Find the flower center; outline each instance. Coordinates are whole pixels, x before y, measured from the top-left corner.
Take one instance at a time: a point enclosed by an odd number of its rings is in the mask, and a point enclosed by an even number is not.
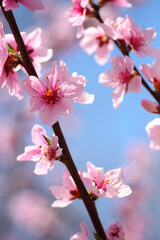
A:
[[[51,146],[48,146],[44,144],[45,145],[43,145],[39,147],[41,150],[43,155],[40,160],[46,162],[47,160],[50,161],[54,159],[56,154],[55,148],[54,150]]]
[[[81,199],[80,193],[79,193],[78,189],[74,190],[71,190],[70,193],[72,195],[74,196],[69,200],[73,200],[77,198],[80,199]]]
[[[54,104],[58,101],[60,100],[61,96],[60,91],[59,93],[60,87],[57,87],[57,88],[53,90],[52,88],[48,87],[46,87],[45,92],[46,93],[42,93],[43,95],[42,94],[41,99],[45,101],[47,105],[48,104]]]

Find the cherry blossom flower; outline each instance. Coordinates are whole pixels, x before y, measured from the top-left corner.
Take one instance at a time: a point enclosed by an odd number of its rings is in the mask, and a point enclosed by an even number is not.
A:
[[[22,84],[24,89],[30,96],[30,112],[39,111],[40,118],[42,122],[47,125],[51,126],[58,121],[60,117],[64,116],[72,112],[73,108],[72,101],[77,101],[85,104],[92,103],[94,99],[94,96],[84,92],[84,87],[86,83],[86,79],[82,76],[78,76],[77,73],[73,73],[70,75],[67,68],[65,63],[62,61],[60,61],[59,71],[56,60],[53,63],[53,68],[48,72],[45,75],[43,82],[41,82],[37,77],[31,76],[23,80]]]
[[[89,232],[87,227],[85,223],[83,221],[80,225],[81,229],[81,232],[79,232],[74,235],[69,239],[71,240],[89,240]]]
[[[35,168],[34,173],[38,175],[43,175],[47,174],[49,170],[51,170],[54,166],[54,162],[59,159],[62,153],[62,149],[60,147],[59,149],[58,141],[58,137],[54,135],[52,135],[51,140],[49,140],[45,130],[40,125],[36,124],[32,129],[31,136],[32,134],[32,140],[35,145],[25,147],[25,152],[17,157],[18,162],[19,161],[32,161],[37,162]]]
[[[108,240],[125,240],[125,234],[123,230],[122,225],[118,222],[117,222],[113,224],[108,227],[106,231],[106,235]]]
[[[118,197],[124,197],[130,195],[132,191],[131,191],[130,187],[122,183],[122,181],[124,177],[124,170],[121,168],[115,169],[108,171],[104,174],[103,168],[99,168],[95,167],[92,163],[88,162],[87,163],[88,172],[86,172],[82,171],[81,174],[83,182],[88,186],[90,192],[96,196],[97,197],[102,197],[112,198],[117,196]]]
[[[82,40],[80,41],[80,45],[84,50],[89,55],[95,52],[95,59],[98,64],[103,65],[107,62],[110,56],[110,54],[114,47],[113,41],[109,39],[108,38],[103,29],[100,27],[94,28],[96,27],[90,27],[84,31],[84,36]]]
[[[110,62],[113,68],[114,69],[109,70],[104,73],[100,74],[99,79],[99,81],[102,85],[107,86],[114,88],[112,95],[113,99],[113,107],[117,109],[123,100],[124,96],[127,92],[129,92],[137,93],[141,90],[142,86],[141,77],[135,72],[133,72],[134,68],[134,64],[132,60],[127,56],[123,59],[123,57],[119,55],[117,55],[111,59]]]
[[[53,195],[57,200],[53,202],[52,207],[57,207],[62,208],[67,206],[73,202],[76,198],[80,199],[81,198],[77,188],[72,177],[67,169],[65,169],[63,173],[62,181],[62,185],[54,186],[53,185],[50,189]]]
[[[72,0],[72,8],[68,14],[67,13],[68,17],[67,15],[68,19],[68,21],[72,23],[72,26],[76,26],[77,28],[77,38],[80,38],[82,36],[83,32],[83,22],[84,22],[86,18],[86,14],[87,8],[89,4],[89,0]]]
[[[42,0],[35,0],[33,1],[29,0],[3,0],[2,4],[6,12],[7,11],[14,9],[19,8],[19,3],[23,5],[30,10],[33,11],[40,9],[44,9],[44,7],[41,1]]]
[[[141,101],[141,105],[142,105],[144,109],[151,113],[155,113],[160,114],[160,104],[153,102],[154,101],[144,99],[144,100]]]
[[[155,150],[160,150],[160,118],[157,118],[152,121],[147,124],[146,129],[148,136],[148,137],[152,138],[151,142],[150,143],[150,148],[154,149]]]
[[[154,28],[140,29],[129,15],[127,15],[125,21],[117,27],[117,29],[119,33],[130,47],[131,47],[134,53],[140,57],[144,57],[145,55],[153,57],[160,57],[160,50],[149,45],[154,39],[156,36],[156,32]]]
[[[152,66],[148,64],[144,64],[140,66],[141,71],[146,78],[152,83],[154,84],[155,91],[159,94],[160,94],[160,75],[159,71],[160,67],[160,59],[157,59],[153,64]]]
[[[16,72],[16,68],[19,64],[19,60],[18,60],[15,52],[10,52],[8,49],[7,43],[6,41],[6,37],[3,30],[3,25],[0,21],[0,39],[1,37],[0,46],[0,60],[1,58],[0,65],[0,88],[2,88],[5,86],[6,86],[11,96],[16,96],[20,101],[23,97],[23,95],[21,87],[19,81],[18,75]]]
[[[40,75],[41,70],[41,63],[48,61],[52,56],[53,54],[52,50],[46,48],[41,45],[41,38],[42,30],[39,28],[38,28],[34,30],[34,31],[27,35],[25,32],[21,32],[22,37],[28,52],[34,66],[39,77],[41,74]],[[6,41],[17,51],[18,51],[18,47],[12,34],[6,34]]]
[[[122,7],[128,7],[126,8],[132,7],[132,4],[130,3],[126,0],[100,0],[100,4],[108,3],[109,2],[113,3]]]

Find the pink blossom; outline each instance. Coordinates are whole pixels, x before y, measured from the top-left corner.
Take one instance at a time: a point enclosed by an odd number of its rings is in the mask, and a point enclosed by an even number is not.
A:
[[[86,14],[87,8],[89,4],[89,0],[72,0],[72,8],[68,14],[67,13],[68,17],[68,21],[72,23],[72,26],[76,26],[77,28],[77,38],[80,38],[82,36],[84,28],[83,30],[83,22],[84,22],[86,18]]]
[[[89,55],[95,52],[95,59],[98,64],[103,65],[107,62],[110,56],[110,54],[114,47],[112,40],[108,39],[108,38],[103,29],[100,27],[94,28],[96,27],[90,27],[84,31],[84,36],[82,40],[80,41],[80,45],[84,50]]]
[[[103,168],[99,168],[95,167],[92,163],[88,162],[87,164],[88,172],[84,172],[84,171],[81,172],[82,178],[84,182],[88,187],[92,194],[93,193],[95,196],[100,197],[104,196],[102,197],[112,198],[117,196],[118,197],[123,197],[127,196],[131,194],[131,190],[130,187],[122,183],[124,176],[124,170],[121,168],[115,169],[108,171],[104,174]]]
[[[135,72],[133,72],[134,68],[134,64],[132,60],[127,56],[123,59],[123,57],[119,55],[116,55],[116,56],[112,58],[110,62],[113,68],[114,69],[109,70],[104,73],[100,74],[99,79],[99,81],[102,85],[107,86],[114,88],[112,95],[113,99],[113,106],[114,108],[118,108],[122,101],[123,101],[124,95],[128,92],[138,93],[141,89],[142,88],[141,77]]]
[[[9,201],[7,201],[7,212],[12,222],[24,228],[26,231],[39,238],[46,238],[46,236],[50,233],[53,226],[57,228],[57,223],[59,220],[58,214],[55,212],[51,211],[50,207],[48,203],[46,195],[42,193],[43,194],[38,194],[36,191],[27,189],[23,190],[21,188],[21,191],[16,192],[10,196]]]
[[[42,31],[39,27],[28,35],[24,32],[21,32],[22,37],[28,52],[34,66],[36,70],[38,75],[40,76],[41,68],[41,63],[48,61],[52,56],[52,50],[46,48],[41,45],[41,37]],[[6,40],[14,49],[18,51],[18,47],[12,34],[6,34]]]
[[[159,72],[160,66],[160,59],[157,59],[153,64],[152,66],[148,64],[144,64],[140,66],[141,71],[146,78],[152,83],[154,84],[155,91],[159,94],[160,94],[160,70]]]
[[[18,162],[19,161],[32,161],[37,162],[35,168],[34,173],[38,175],[43,175],[47,174],[49,170],[51,170],[54,166],[54,164],[55,160],[59,159],[62,153],[62,149],[60,147],[59,149],[58,141],[58,137],[54,135],[53,134],[49,144],[45,138],[49,138],[48,137],[45,130],[40,125],[36,124],[32,129],[31,136],[32,134],[32,140],[35,145],[25,147],[25,152],[17,157]]]
[[[160,119],[158,118],[155,119],[147,124],[146,129],[148,136],[148,137],[152,138],[151,142],[150,143],[150,147],[155,150],[160,150]]]
[[[144,99],[144,100],[141,101],[141,105],[142,105],[144,109],[151,113],[155,113],[160,114],[160,104],[153,102],[154,101]]]
[[[77,188],[75,184],[73,179],[67,169],[65,171],[64,169],[63,176],[62,185],[54,186],[53,186],[49,189],[53,192],[52,193],[57,200],[52,204],[52,207],[58,207],[62,208],[67,206],[72,203],[72,201],[76,199],[77,198],[81,198]]]
[[[89,240],[89,232],[87,227],[85,223],[83,221],[80,225],[81,229],[81,232],[79,232],[74,235],[69,239],[71,240]]]
[[[129,15],[127,15],[126,19],[117,29],[119,33],[130,47],[132,48],[133,52],[139,56],[139,57],[143,57],[146,55],[153,57],[160,57],[160,50],[155,48],[154,47],[149,45],[154,39],[156,36],[156,32],[154,28],[140,29]]]
[[[118,222],[117,222],[113,224],[108,227],[106,231],[106,235],[108,240],[125,240],[125,234],[123,230],[122,225]]]
[[[81,103],[93,103],[94,96],[84,92],[84,87],[86,83],[86,79],[82,76],[78,76],[77,73],[73,73],[70,75],[67,68],[65,63],[62,61],[60,61],[59,71],[56,60],[53,63],[53,68],[48,72],[45,75],[43,82],[42,82],[37,78],[33,76],[29,77],[22,81],[23,88],[30,96],[30,112],[39,111],[40,118],[43,123],[50,126],[57,122],[59,118],[68,114],[72,112],[73,108],[72,101],[77,101]]]
[[[41,1],[42,0],[35,0],[33,1],[29,0],[3,0],[2,4],[6,12],[7,11],[14,9],[19,8],[19,3],[23,5],[30,10],[33,11],[40,9],[44,9],[44,7]]]
[[[6,38],[5,34],[4,36],[3,26],[1,22],[0,23],[0,40],[1,38],[0,45],[0,60],[1,58],[0,65],[0,88],[2,88],[5,86],[6,86],[8,90],[10,95],[13,96],[13,95],[17,97],[20,101],[23,97],[23,95],[21,87],[19,82],[19,78],[18,75],[15,70],[19,63],[19,62],[14,53],[9,52],[8,49]]]
[[[73,26],[78,26],[82,25],[85,19],[86,15],[86,10],[89,4],[89,0],[72,0],[72,8],[69,14],[68,18],[69,22],[71,22]]]

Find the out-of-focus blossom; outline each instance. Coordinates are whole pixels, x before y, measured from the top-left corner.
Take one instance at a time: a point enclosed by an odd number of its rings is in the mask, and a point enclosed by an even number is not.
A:
[[[115,222],[115,223],[109,226],[106,231],[106,235],[108,240],[125,240],[125,233],[124,233],[122,225],[118,222]]]
[[[83,22],[84,22],[86,18],[86,14],[87,8],[89,5],[89,0],[72,0],[72,7],[70,11],[67,15],[68,15],[68,21],[72,23],[72,26],[77,26],[77,36],[78,38],[81,37],[81,36],[83,32]]]
[[[134,63],[127,55],[123,60],[123,56],[117,55],[116,56],[112,58],[110,62],[113,68],[113,69],[107,71],[107,72],[100,74],[99,79],[99,81],[102,85],[107,86],[114,88],[112,95],[113,101],[113,107],[117,109],[123,100],[124,96],[127,92],[131,92],[136,93],[140,92],[142,86],[141,77],[135,72],[133,72],[134,68]]]
[[[42,46],[41,43],[41,38],[42,30],[39,28],[38,28],[29,34],[28,35],[24,32],[21,33],[22,37],[28,52],[34,66],[39,77],[41,74],[40,75],[41,70],[41,63],[48,61],[52,56],[53,53],[51,49],[48,49]],[[6,40],[12,47],[18,51],[18,47],[12,34],[6,34]]]
[[[53,185],[50,189],[53,195],[57,200],[53,202],[52,207],[58,207],[62,208],[67,206],[72,203],[72,201],[76,199],[77,198],[81,198],[77,188],[72,177],[68,171],[69,170],[64,170],[62,180],[62,185],[54,186]]]
[[[151,142],[150,143],[150,147],[155,150],[160,150],[160,118],[157,118],[147,124],[146,129],[148,136],[148,137],[152,138]]]
[[[62,153],[62,149],[60,147],[59,149],[58,141],[58,137],[54,135],[53,134],[49,144],[49,142],[45,139],[48,139],[46,132],[40,125],[36,124],[32,129],[31,136],[32,134],[32,140],[35,145],[36,146],[29,146],[25,147],[25,152],[17,157],[18,162],[19,161],[28,161],[28,160],[37,162],[36,166],[35,167],[34,173],[38,175],[44,175],[48,173],[48,170],[51,170],[54,166],[54,162],[59,159]]]
[[[128,7],[126,8],[132,7],[132,4],[127,1],[129,0],[100,0],[99,2],[100,4],[104,4],[109,2],[113,3],[122,7]]]
[[[155,113],[160,114],[160,104],[153,102],[154,101],[144,99],[144,100],[141,101],[141,105],[142,105],[144,109],[151,113]]]
[[[160,59],[157,59],[153,64],[152,66],[148,64],[144,64],[140,66],[141,71],[146,78],[152,83],[154,84],[155,91],[159,94],[160,94],[160,70],[159,72],[160,66]]]
[[[33,0],[35,1],[27,0],[3,0],[2,4],[6,12],[7,11],[14,9],[19,8],[19,3],[23,5],[30,10],[33,11],[40,9],[40,10],[44,8],[43,4],[42,4],[41,0]]]
[[[153,57],[160,57],[160,50],[154,47],[149,45],[153,41],[156,36],[156,32],[154,28],[141,29],[140,27],[136,25],[136,24],[133,20],[129,15],[127,15],[125,20],[117,27],[117,30],[121,36],[132,49],[134,53],[140,57],[144,57],[145,55]]]
[[[57,225],[58,219],[58,217],[55,211],[51,211],[50,207],[47,203],[46,199],[41,195],[32,190],[27,189],[19,192],[16,192],[10,199],[7,205],[8,210],[8,214],[15,223],[25,228],[31,233],[35,236],[39,237],[43,237],[46,236],[50,232],[54,225]]]
[[[22,81],[23,88],[30,96],[30,104],[31,104],[30,108],[30,112],[39,111],[40,118],[42,122],[47,125],[51,126],[58,121],[60,117],[64,116],[72,112],[73,108],[72,101],[76,101],[85,104],[92,103],[94,99],[94,96],[90,94],[84,92],[84,87],[86,83],[86,79],[81,75],[78,76],[77,73],[73,73],[70,75],[65,63],[62,61],[60,61],[59,71],[56,60],[53,63],[53,68],[48,72],[45,75],[43,82],[42,82],[37,78],[33,76],[29,77]]]
[[[48,9],[47,15],[48,14],[49,14],[49,18],[44,24],[42,28],[42,44],[47,47],[50,48],[54,49],[54,55],[59,54],[64,53],[64,49],[66,52],[66,49],[71,47],[71,50],[74,50],[74,45],[75,39],[76,33],[75,35],[75,30],[70,23],[66,20],[65,16],[65,12],[66,8],[60,5],[56,6],[56,9],[52,9],[55,4],[55,1],[53,4],[53,7],[51,3],[50,9],[50,13]],[[39,20],[42,21],[43,19],[43,14],[41,17],[41,14]],[[59,29],[63,29],[63,31],[59,31]]]
[[[71,240],[89,240],[89,232],[87,227],[85,223],[83,221],[80,225],[81,229],[81,232],[79,232],[74,235],[69,239]]]
[[[88,172],[86,172],[82,171],[81,174],[83,182],[88,186],[90,192],[94,194],[97,197],[106,197],[108,198],[119,197],[121,198],[130,195],[132,191],[131,191],[130,187],[122,183],[124,176],[124,170],[121,168],[115,169],[108,171],[104,174],[103,168],[99,168],[95,167],[92,163],[88,162],[87,163]]]
[[[84,50],[89,55],[95,52],[95,59],[98,64],[103,65],[107,62],[110,56],[110,54],[114,47],[113,41],[109,39],[102,28],[100,27],[94,28],[96,27],[90,27],[84,31],[84,36],[82,40],[80,41],[80,45]]]

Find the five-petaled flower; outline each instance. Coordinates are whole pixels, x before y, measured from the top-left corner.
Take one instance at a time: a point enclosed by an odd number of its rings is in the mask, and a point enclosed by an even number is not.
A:
[[[50,189],[52,193],[57,200],[53,202],[52,207],[57,207],[62,208],[67,206],[73,202],[73,200],[78,199],[76,198],[80,199],[81,198],[76,185],[75,185],[74,181],[72,177],[67,169],[65,169],[63,173],[63,176],[62,185],[54,186],[53,185]]]
[[[124,170],[121,168],[115,169],[108,171],[104,174],[103,168],[99,168],[95,167],[92,163],[88,162],[87,163],[88,172],[81,171],[81,176],[83,181],[88,187],[91,194],[95,195],[95,197],[105,197],[109,198],[118,197],[124,197],[130,195],[132,191],[131,190],[129,186],[122,183],[124,176]]]
[[[84,32],[84,36],[80,42],[80,45],[84,50],[89,55],[95,52],[95,59],[98,64],[103,65],[107,62],[114,47],[113,41],[107,37],[102,27],[101,28],[100,26],[96,28],[94,27],[87,28]]]
[[[59,118],[70,113],[73,109],[72,101],[75,101],[86,104],[88,103],[92,103],[94,99],[94,96],[84,92],[84,87],[86,83],[86,79],[82,76],[78,76],[77,73],[73,73],[70,75],[67,68],[65,63],[62,61],[60,61],[59,71],[56,60],[53,63],[53,68],[47,73],[45,75],[43,82],[41,82],[37,77],[31,76],[23,80],[22,84],[23,88],[30,96],[30,112],[39,111],[40,118],[42,122],[47,125],[51,126],[59,120]]]
[[[37,162],[35,168],[34,173],[38,175],[43,175],[47,174],[49,170],[51,170],[54,166],[54,164],[55,160],[59,160],[62,154],[62,150],[63,149],[59,148],[58,141],[58,137],[54,135],[52,135],[51,140],[49,140],[45,130],[40,125],[36,124],[32,129],[31,136],[32,134],[32,140],[35,145],[25,147],[25,152],[17,157],[18,162],[19,161],[32,161]]]
[[[113,106],[114,108],[118,108],[122,101],[123,101],[124,95],[128,92],[138,93],[141,89],[142,85],[141,78],[135,71],[134,73],[134,64],[132,60],[127,55],[123,60],[123,56],[117,55],[111,59],[110,62],[113,68],[114,69],[109,70],[104,73],[100,74],[99,79],[99,81],[102,85],[107,86],[114,88],[112,95],[113,99]]]
[[[144,57],[145,55],[153,57],[160,57],[160,50],[154,47],[149,45],[154,39],[156,36],[156,32],[154,28],[141,29],[140,27],[136,25],[136,24],[133,20],[128,14],[124,20],[123,22],[122,20],[119,26],[118,25],[116,30],[118,31],[119,35],[121,35],[121,39],[125,40],[126,43],[132,48],[133,52],[139,56],[140,57]]]

